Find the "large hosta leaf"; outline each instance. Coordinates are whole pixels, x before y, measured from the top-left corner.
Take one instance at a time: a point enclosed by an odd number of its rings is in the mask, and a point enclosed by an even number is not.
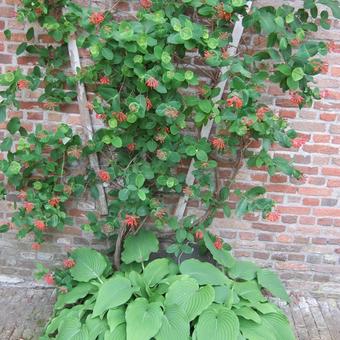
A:
[[[107,281],[102,284],[99,289],[98,296],[94,307],[93,314],[94,317],[100,315],[109,309],[117,307],[127,302],[130,298],[133,292],[133,288],[132,288],[130,280],[126,278],[122,277],[113,277]]]
[[[150,254],[153,252],[157,252],[159,248],[159,242],[157,238],[153,232],[146,230],[142,229],[137,235],[132,235],[127,237],[124,242],[124,250],[122,253],[122,261],[127,264],[134,262],[143,262],[149,259]]]
[[[278,277],[277,274],[269,270],[263,269],[261,269],[257,271],[257,275],[258,283],[263,287],[269,291],[275,296],[280,298],[285,301],[289,302],[290,300],[288,295],[282,283]]]
[[[122,305],[121,307],[113,309],[110,309],[107,314],[107,322],[111,332],[112,332],[120,325],[124,323],[125,323],[125,309]]]
[[[103,273],[107,266],[107,262],[103,255],[96,251],[89,248],[79,248],[72,253],[72,257],[74,258],[76,263],[75,266],[70,269],[70,272],[73,278],[77,281],[83,282],[87,282],[93,279],[99,278]]]
[[[261,323],[261,319],[259,315],[255,310],[251,308],[246,306],[242,306],[241,308],[238,308],[234,310],[235,314],[244,318],[244,319],[251,320],[257,323]]]
[[[262,321],[260,324],[252,321],[240,318],[240,328],[242,333],[247,339],[252,340],[261,340],[265,339],[272,340],[296,340],[293,332],[286,317],[281,313],[270,313],[261,316]]]
[[[150,303],[144,298],[137,298],[136,300],[129,304],[126,311],[127,333],[127,340],[148,340],[155,336],[161,328],[162,322],[163,313],[159,303],[155,302]]]
[[[230,281],[221,271],[211,264],[206,262],[202,262],[198,260],[194,259],[190,259],[181,263],[180,267],[180,271],[182,274],[186,274],[193,278],[201,285],[207,284],[216,285],[222,285],[230,283]]]
[[[233,267],[235,263],[235,259],[233,257],[230,253],[230,252],[224,249],[216,249],[209,233],[205,233],[204,238],[205,245],[208,249],[212,255],[215,261],[216,261],[223,266],[227,268],[229,268]]]
[[[234,312],[230,310],[223,306],[217,305],[213,305],[203,312],[200,316],[196,327],[197,331],[197,340],[235,340],[238,338],[239,330],[239,322],[237,317]]]
[[[160,330],[156,336],[156,340],[188,340],[190,332],[190,326],[189,321],[184,311],[177,305],[166,306],[162,320],[162,325]]]
[[[236,261],[236,262],[233,267],[231,267],[228,271],[228,275],[233,279],[235,279],[252,280],[256,277],[256,273],[258,269],[258,268],[254,263],[247,261]]]
[[[266,301],[259,288],[257,283],[254,281],[248,281],[246,282],[236,282],[234,283],[235,291],[239,296],[251,302],[262,302]]]
[[[182,307],[190,321],[197,317],[204,310],[209,307],[214,300],[215,296],[214,290],[211,285],[204,286],[200,288],[196,280],[190,278],[186,278],[175,282],[170,286],[167,295],[166,293],[165,305],[167,306],[176,304]]]
[[[56,340],[89,340],[89,333],[87,328],[84,324],[83,326],[79,320],[79,319],[72,317],[73,318],[66,319],[61,323],[58,329],[58,334],[56,338]]]
[[[107,323],[105,320],[102,320],[98,317],[94,318],[88,317],[86,321],[86,326],[88,330],[89,334],[89,339],[96,339],[98,335],[104,334],[108,328]]]
[[[106,331],[105,335],[104,336],[104,340],[126,340],[126,323],[123,323],[118,326],[112,331]]]
[[[59,295],[54,308],[58,309],[63,308],[65,304],[70,304],[74,303],[78,300],[85,297],[86,296],[91,292],[95,291],[96,287],[90,283],[80,283],[75,287],[71,289],[68,293]]]
[[[152,287],[159,283],[164,277],[168,275],[170,271],[169,264],[169,260],[165,258],[160,258],[162,259],[157,259],[148,264],[145,268],[143,273],[143,277],[145,282],[148,286]]]

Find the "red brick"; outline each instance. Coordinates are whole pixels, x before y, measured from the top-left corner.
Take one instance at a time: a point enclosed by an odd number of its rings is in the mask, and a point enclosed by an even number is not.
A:
[[[253,228],[258,229],[265,231],[276,232],[282,232],[286,230],[285,226],[281,225],[268,224],[260,223],[254,223],[253,226]]]
[[[295,118],[296,116],[296,111],[292,111],[280,110],[279,112],[279,116],[285,118]]]
[[[340,77],[340,67],[335,67],[335,66],[331,68],[331,75],[336,77]]]
[[[321,216],[330,217],[328,216],[335,217],[340,217],[340,208],[315,208],[314,211],[315,215],[317,216]]]
[[[327,182],[327,186],[330,187],[340,187],[340,179],[338,180],[328,180]]]
[[[322,168],[322,173],[323,175],[332,176],[340,176],[340,168]]]
[[[319,199],[313,198],[304,198],[303,200],[303,204],[309,206],[318,206],[320,202]]]
[[[302,187],[298,189],[299,194],[303,195],[312,196],[330,196],[332,192],[332,190],[327,188],[314,188]]]
[[[247,232],[240,232],[239,235],[240,239],[243,240],[255,240],[256,235],[255,233]]]
[[[12,62],[12,57],[11,55],[1,54],[0,55],[0,64],[11,64]]]
[[[303,146],[303,150],[306,152],[314,153],[329,154],[336,154],[340,151],[339,150],[337,147],[333,147],[326,145],[320,145],[315,144],[311,145],[305,145]]]
[[[298,189],[290,185],[271,184],[267,186],[268,193],[269,192],[274,192],[291,193],[296,193]]]
[[[320,119],[326,121],[334,121],[336,118],[336,114],[332,114],[322,113],[324,114],[320,114]]]
[[[283,243],[293,243],[294,240],[293,235],[285,234],[281,234],[283,235],[279,235],[276,239],[278,242]]]

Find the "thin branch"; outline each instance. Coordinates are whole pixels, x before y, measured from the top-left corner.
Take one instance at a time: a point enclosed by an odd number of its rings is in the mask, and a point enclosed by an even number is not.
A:
[[[120,261],[121,257],[122,243],[124,239],[126,232],[126,225],[124,224],[122,224],[119,229],[116,242],[115,244],[114,259],[114,265],[117,271],[118,269],[119,271],[121,262]]]

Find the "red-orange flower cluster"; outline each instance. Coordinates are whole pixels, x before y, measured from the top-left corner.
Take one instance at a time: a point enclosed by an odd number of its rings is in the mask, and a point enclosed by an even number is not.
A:
[[[54,207],[58,206],[60,202],[60,198],[56,197],[54,197],[48,201],[51,206]]]
[[[225,143],[223,139],[222,138],[214,137],[211,139],[211,143],[213,147],[213,148],[219,151],[224,149],[225,147]]]
[[[108,77],[104,76],[102,76],[99,80],[101,84],[109,84],[110,83],[110,79]]]
[[[296,148],[300,148],[302,146],[307,142],[307,138],[303,137],[297,137],[292,140],[292,146]]]
[[[41,249],[41,245],[38,243],[35,242],[31,244],[33,245],[31,246],[32,250],[39,251]]]
[[[269,112],[271,110],[267,107],[263,106],[263,107],[258,108],[256,112],[256,117],[257,115],[258,120],[262,121],[264,119],[265,115],[265,113]]]
[[[127,116],[124,112],[120,111],[121,112],[114,112],[112,113],[115,118],[116,116],[117,121],[121,123],[127,120]]]
[[[45,222],[41,220],[36,220],[34,223],[35,227],[40,230],[43,231],[45,230],[46,226],[45,227]]]
[[[290,102],[295,105],[301,105],[304,101],[304,97],[303,97],[296,92],[292,92],[291,95]]]
[[[223,245],[223,242],[221,238],[216,238],[215,242],[214,243],[214,247],[219,250],[222,249]]]
[[[73,259],[69,258],[67,260],[66,258],[63,262],[64,267],[67,268],[71,268],[75,265],[75,261]]]
[[[89,19],[89,22],[94,25],[97,25],[104,21],[104,14],[99,12],[94,12],[96,13],[92,13]]]
[[[110,176],[108,172],[104,170],[99,170],[98,175],[99,178],[104,182],[108,182],[110,180]]]
[[[128,213],[125,217],[124,222],[125,225],[131,228],[136,228],[138,225],[138,220],[139,218],[137,216],[133,215],[128,215]]]
[[[148,112],[153,106],[153,105],[151,101],[147,96],[146,99],[146,108]]]
[[[196,240],[202,240],[203,238],[203,232],[201,230],[197,230],[199,231],[196,231],[195,236]]]
[[[55,283],[55,281],[52,273],[49,273],[45,275],[43,279],[44,279],[45,283],[47,283],[49,285],[54,285]]]
[[[24,208],[27,213],[33,212],[32,211],[34,208],[34,204],[30,202],[24,202],[23,205]]]
[[[135,150],[136,146],[136,144],[135,143],[131,143],[127,145],[127,149],[131,152],[133,152]]]
[[[25,80],[20,80],[17,82],[17,86],[19,90],[22,90],[28,88],[29,84],[29,81]]]
[[[159,83],[158,80],[157,80],[153,77],[149,77],[146,81],[145,83],[147,87],[151,88],[155,88],[158,87]]]
[[[147,9],[151,8],[153,4],[151,0],[140,0],[140,4],[143,8]]]
[[[242,99],[238,98],[240,97],[234,96],[232,97],[227,99],[227,106],[230,107],[242,108],[243,104],[243,103]]]
[[[271,222],[275,222],[279,220],[280,216],[279,212],[275,211],[271,212],[266,215],[266,220],[270,221]]]

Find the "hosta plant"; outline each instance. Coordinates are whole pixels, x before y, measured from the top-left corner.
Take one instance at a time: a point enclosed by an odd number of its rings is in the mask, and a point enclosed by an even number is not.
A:
[[[79,248],[73,252],[64,264],[70,269],[58,270],[54,276],[61,286],[51,319],[45,328],[40,340],[54,339],[63,340],[147,340],[151,339],[160,340],[205,340],[209,339],[220,340],[264,339],[273,340],[295,340],[294,335],[284,314],[276,305],[268,301],[264,291],[268,292],[288,302],[288,295],[274,273],[268,270],[260,269],[250,262],[234,260],[233,265],[228,268],[222,266],[218,268],[210,263],[191,258],[179,264],[168,258],[160,258],[150,261],[143,261],[124,264],[120,271],[112,271],[110,262],[101,254],[89,248]]]

